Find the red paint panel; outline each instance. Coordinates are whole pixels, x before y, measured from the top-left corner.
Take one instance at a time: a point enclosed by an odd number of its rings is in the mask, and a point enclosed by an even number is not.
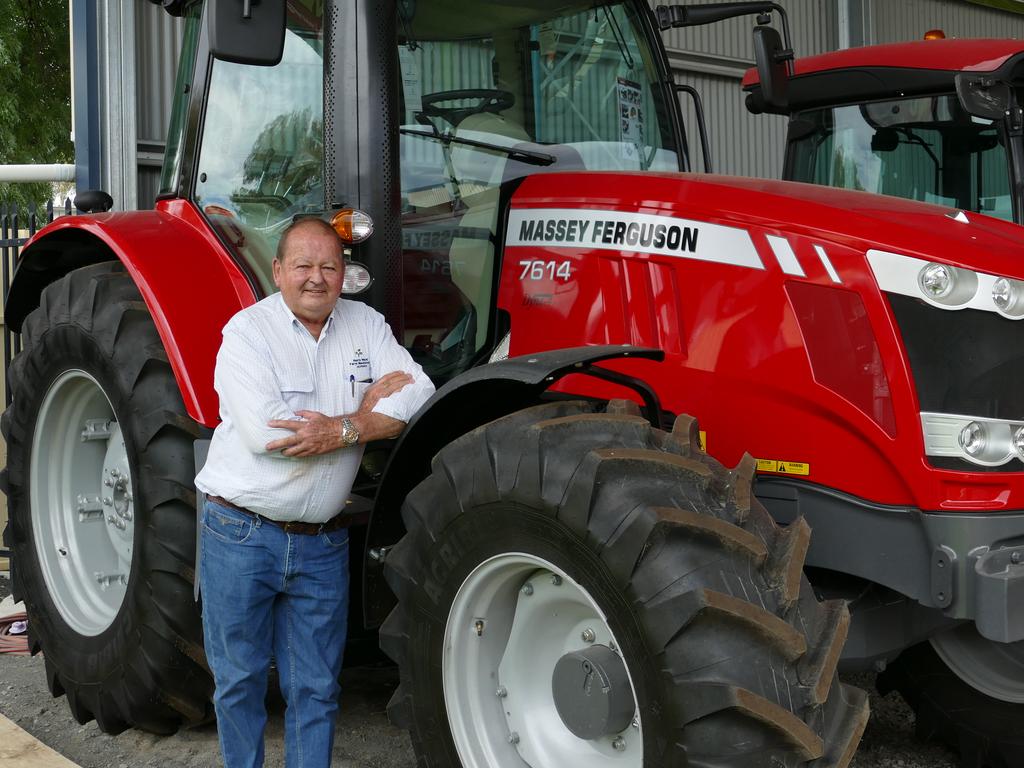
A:
[[[897,433],[889,385],[875,338],[863,302],[856,292],[838,288],[791,281],[786,284],[786,291],[797,317],[815,380],[848,400],[885,430],[891,438]]]
[[[26,247],[30,248],[58,231],[77,229],[92,235],[107,245],[124,264],[137,285],[152,316],[165,348],[189,415],[204,426],[213,427],[218,423],[218,401],[213,386],[213,374],[223,326],[232,315],[255,301],[255,296],[244,275],[229,257],[192,204],[182,199],[158,202],[156,210],[63,217],[39,232]]]
[[[872,247],[1024,279],[1024,262],[1019,255],[1019,227],[972,215],[968,226],[945,217],[949,210],[895,199],[778,182],[686,174],[547,174],[542,182],[527,178],[512,199],[512,213],[528,221],[543,217],[546,210],[579,211],[580,217],[606,211],[650,214],[702,222],[701,239],[710,224],[744,229],[761,265],[729,263],[737,254],[716,248],[726,240],[710,240],[699,254],[663,255],[577,243],[505,245],[498,305],[511,314],[511,351],[514,355],[583,344],[653,343],[666,349],[666,362],[615,361],[608,366],[645,379],[655,387],[668,411],[696,415],[707,434],[709,453],[731,466],[747,451],[758,458],[809,463],[808,481],[878,503],[964,511],[1024,508],[1024,473],[976,473],[934,469],[925,461],[918,402],[891,309],[875,283],[864,254]],[[853,296],[861,306],[839,300],[837,323],[853,323],[845,331],[855,355],[830,342],[829,327],[815,331],[813,369],[800,320],[786,290],[795,283],[815,291]],[[572,263],[571,278],[560,285],[521,279],[521,259]],[[621,387],[574,376],[560,386],[564,392],[605,398],[629,396]],[[785,273],[766,236],[785,237],[805,277]],[[822,246],[842,283],[834,284],[814,246]],[[875,407],[883,389],[878,373],[888,382],[889,405]],[[873,364],[869,382],[857,365]]]
[[[942,40],[922,40],[909,42],[851,48],[798,59],[795,63],[795,76],[837,69],[875,67],[907,68],[954,71],[991,72],[1004,64],[1009,57],[1024,51],[1024,41],[1004,39],[946,39]],[[742,86],[746,87],[760,83],[756,68],[750,68],[743,77]]]

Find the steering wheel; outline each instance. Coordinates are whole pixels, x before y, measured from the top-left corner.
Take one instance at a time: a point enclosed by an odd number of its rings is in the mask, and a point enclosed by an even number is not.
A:
[[[426,117],[439,117],[450,123],[453,127],[469,116],[484,112],[499,113],[513,106],[515,102],[515,96],[511,92],[497,89],[458,89],[427,94],[422,97],[422,109],[419,115]],[[476,100],[477,104],[467,107],[440,107],[440,103],[459,100]]]

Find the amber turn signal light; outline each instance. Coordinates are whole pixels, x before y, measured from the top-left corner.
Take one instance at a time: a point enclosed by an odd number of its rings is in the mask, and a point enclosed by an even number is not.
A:
[[[342,209],[335,214],[330,221],[332,226],[346,245],[353,245],[365,241],[374,232],[374,225],[370,215],[358,209]]]
[[[924,40],[939,40],[947,38],[944,33],[941,29],[933,29],[926,32],[924,36]]]

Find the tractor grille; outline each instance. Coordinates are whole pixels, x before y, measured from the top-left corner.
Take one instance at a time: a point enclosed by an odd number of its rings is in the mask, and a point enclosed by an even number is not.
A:
[[[898,324],[908,356],[921,410],[926,412],[947,413],[1007,420],[1024,420],[1024,321],[1007,320],[993,312],[974,310],[947,311],[933,307],[922,301],[890,293],[888,298]],[[932,465],[939,468],[976,472],[987,471],[1007,472],[1024,471],[1024,464],[1017,459],[998,467],[984,467],[958,458],[942,457],[927,457]]]

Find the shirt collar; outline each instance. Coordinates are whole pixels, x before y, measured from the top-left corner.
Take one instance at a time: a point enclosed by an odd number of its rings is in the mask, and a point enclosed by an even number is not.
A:
[[[305,326],[301,322],[290,309],[285,302],[281,293],[277,292],[276,296],[279,309],[285,319],[294,327],[305,330]],[[330,331],[340,314],[340,297],[332,310],[325,323],[323,331],[321,333],[321,338]]]

